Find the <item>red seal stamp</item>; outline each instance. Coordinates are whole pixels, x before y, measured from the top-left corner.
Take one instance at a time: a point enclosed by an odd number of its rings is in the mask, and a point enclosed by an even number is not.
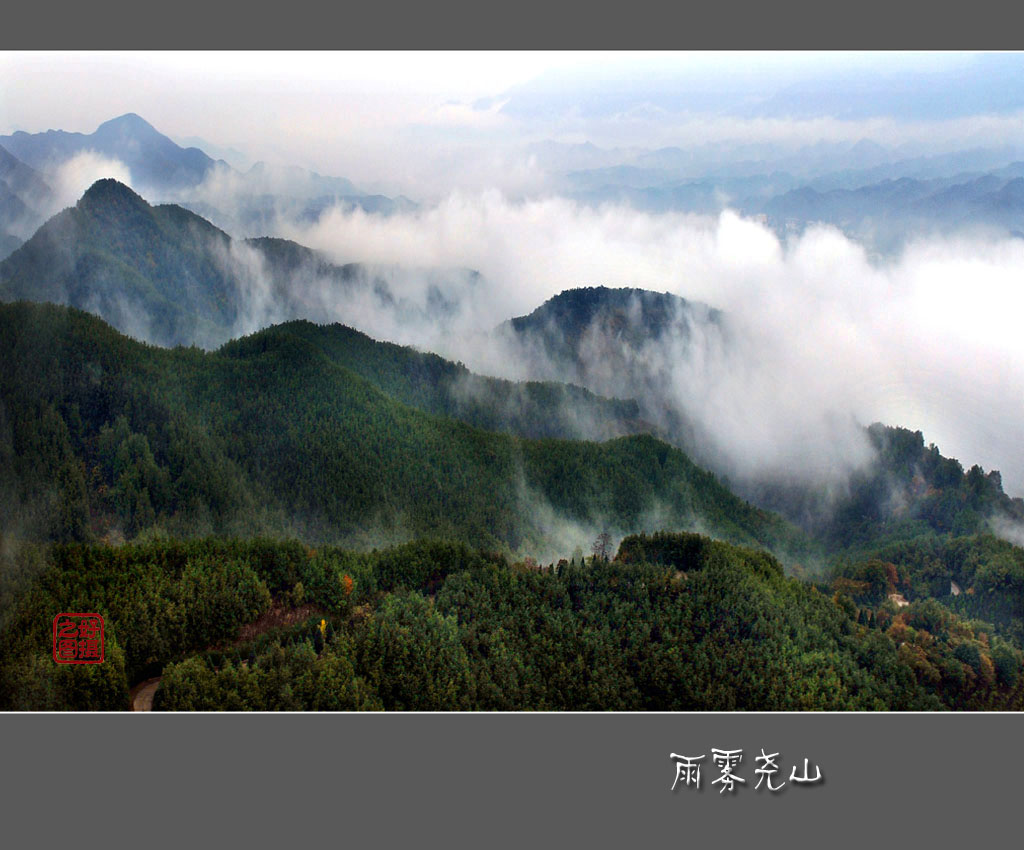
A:
[[[95,664],[102,663],[104,659],[104,623],[102,615],[91,613],[60,613],[53,620],[53,655],[55,662],[62,664]]]

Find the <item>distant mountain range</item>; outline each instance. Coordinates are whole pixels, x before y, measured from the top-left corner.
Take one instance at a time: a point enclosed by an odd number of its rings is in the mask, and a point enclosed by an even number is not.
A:
[[[1024,162],[1015,162],[995,172],[975,176],[966,175],[945,179],[920,180],[906,177],[852,189],[836,189],[821,191],[808,187],[792,190],[774,198],[756,208],[778,227],[796,226],[811,222],[829,223],[853,234],[879,229],[892,233],[934,229],[961,231],[985,227],[1007,232],[1024,232]]]
[[[681,181],[662,171],[625,166],[568,174],[569,196],[586,204],[620,203],[651,212],[683,211],[701,214],[717,214],[728,207],[750,217],[761,217],[781,234],[801,231],[811,223],[831,224],[861,241],[887,249],[898,249],[908,237],[922,233],[986,229],[1005,234],[1024,233],[1024,162],[1016,161],[989,171],[960,173],[950,176],[921,178],[907,176],[887,177],[877,182],[862,182],[870,173],[899,171],[890,167],[859,175],[835,176],[805,182],[785,172],[749,176],[709,178]]]
[[[222,160],[215,160],[198,148],[179,146],[138,115],[130,113],[103,123],[91,134],[55,130],[37,133],[19,131],[0,138],[0,259],[10,254],[55,211],[54,176],[72,157],[90,152],[127,166],[133,187],[149,197],[181,204],[235,235],[250,236],[274,235],[282,219],[309,224],[316,221],[325,210],[337,206],[344,210],[359,208],[368,213],[386,215],[416,209],[416,204],[407,198],[365,194],[346,178],[325,176],[302,168],[258,163],[241,172]]]
[[[590,144],[535,143],[525,151],[551,174],[554,189],[584,204],[618,203],[653,212],[682,211],[713,215],[728,207],[763,220],[784,237],[818,221],[834,225],[879,251],[896,251],[914,234],[981,228],[1010,236],[1024,233],[1024,170],[1019,148],[993,147],[914,157],[863,138],[857,142],[821,142],[793,152],[779,147],[732,151],[728,160],[717,161],[721,153],[713,146],[605,150]],[[0,137],[0,259],[31,235],[53,209],[52,176],[71,157],[89,151],[123,163],[130,172],[132,185],[148,198],[181,204],[237,238],[277,235],[285,222],[301,226],[315,223],[326,210],[336,208],[386,216],[416,211],[418,204],[404,196],[367,195],[347,178],[326,176],[301,168],[258,162],[242,172],[194,147],[181,147],[139,116],[131,113],[105,122],[92,134],[53,130]]]
[[[0,144],[23,162],[42,172],[52,171],[77,154],[92,151],[122,162],[130,169],[133,184],[150,191],[166,192],[193,188],[204,180],[217,163],[198,148],[182,148],[160,133],[140,116],[130,113],[103,123],[91,134],[53,130],[32,134],[20,131],[8,136],[0,136]]]
[[[224,200],[217,201],[217,205],[210,201],[184,198],[180,200],[180,205],[215,223],[218,227],[238,236],[262,236],[278,233],[283,222],[306,226],[315,224],[325,212],[333,208],[345,213],[358,209],[369,214],[388,216],[417,209],[418,205],[403,196],[392,198],[380,195],[335,194],[307,195],[261,193],[249,193],[249,172],[241,176],[237,193]]]

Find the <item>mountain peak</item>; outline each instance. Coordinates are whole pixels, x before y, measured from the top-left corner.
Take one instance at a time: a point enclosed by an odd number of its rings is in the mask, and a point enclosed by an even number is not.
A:
[[[100,134],[106,132],[116,131],[133,134],[154,134],[159,135],[155,128],[136,113],[128,113],[109,120],[99,126],[96,133]]]
[[[623,309],[634,303],[646,309],[654,308],[663,311],[672,308],[686,309],[689,305],[686,299],[667,292],[663,293],[632,287],[610,288],[606,286],[588,286],[564,290],[551,298],[533,312],[534,314],[545,312],[563,313],[567,312],[580,312],[590,320],[595,313],[603,309]]]
[[[128,205],[141,208],[148,208],[148,203],[128,186],[112,178],[103,178],[93,183],[78,202],[78,208],[94,208],[98,206],[121,205]]]

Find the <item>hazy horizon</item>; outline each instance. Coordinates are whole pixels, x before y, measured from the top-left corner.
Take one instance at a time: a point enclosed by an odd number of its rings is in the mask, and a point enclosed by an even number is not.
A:
[[[737,161],[769,144],[789,151],[820,144],[855,144],[863,139],[915,157],[979,146],[1024,145],[1024,91],[1012,85],[1024,67],[1023,54],[905,53],[421,53],[120,53],[0,53],[0,73],[17,83],[0,92],[0,132],[61,130],[91,134],[103,121],[134,111],[177,142],[202,140],[213,149],[240,153],[242,161],[293,165],[348,178],[375,191],[435,199],[453,189],[499,188],[513,193],[538,191],[547,166],[522,149],[534,143],[591,144],[603,150],[719,147]],[[446,168],[441,182],[435,170]]]

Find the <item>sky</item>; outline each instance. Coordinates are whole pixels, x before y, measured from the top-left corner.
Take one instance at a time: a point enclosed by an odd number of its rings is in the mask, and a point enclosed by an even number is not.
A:
[[[848,236],[822,226],[789,241],[730,211],[714,216],[642,212],[618,204],[591,209],[563,197],[557,176],[580,166],[616,165],[669,147],[692,157],[695,171],[787,159],[791,167],[820,153],[826,162],[864,139],[883,148],[889,161],[999,145],[1024,155],[1024,54],[896,53],[180,53],[0,53],[0,133],[57,128],[88,133],[112,117],[135,111],[172,139],[200,140],[214,157],[227,151],[245,166],[258,160],[304,167],[352,180],[360,189],[415,198],[421,208],[388,218],[330,209],[315,225],[282,222],[283,234],[342,260],[479,269],[489,286],[467,321],[481,328],[529,311],[564,288],[583,285],[636,286],[679,294],[732,312],[762,355],[742,367],[687,375],[686,391],[722,421],[716,429],[728,450],[754,467],[766,459],[795,464],[810,444],[820,455],[856,456],[853,447],[828,448],[837,436],[819,423],[847,415],[920,429],[948,455],[1001,470],[1008,492],[1024,495],[1024,344],[1016,322],[1023,312],[1024,240],[971,234],[913,239],[897,256],[880,260]],[[422,329],[387,329],[401,342],[454,347]],[[103,168],[123,179],[118,163],[89,163],[83,173],[93,180]]]
[[[62,129],[89,133],[108,118],[135,111],[171,138],[205,140],[210,146],[240,151],[246,159],[300,165],[387,193],[436,198],[453,188],[481,189],[502,181],[508,191],[533,191],[538,183],[520,153],[523,144],[550,139],[612,147],[774,142],[786,145],[871,138],[883,143],[933,149],[1024,140],[1024,102],[1018,89],[1009,103],[998,98],[1023,65],[1018,54],[984,57],[954,53],[778,53],[406,52],[280,53],[218,52],[16,53],[0,53],[0,133]],[[950,74],[968,89],[950,90]]]

